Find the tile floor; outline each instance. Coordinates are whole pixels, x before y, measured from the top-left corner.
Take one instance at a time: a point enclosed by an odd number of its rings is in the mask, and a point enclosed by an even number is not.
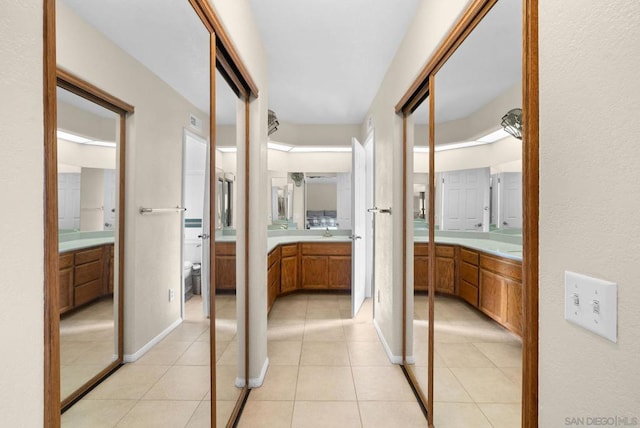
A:
[[[263,386],[252,390],[238,426],[247,428],[266,427],[272,428],[285,427],[301,428],[326,427],[427,427],[426,420],[399,366],[390,363],[372,323],[372,301],[367,299],[356,319],[351,319],[351,297],[347,295],[319,294],[295,294],[277,299],[268,319],[268,353],[270,364]]]
[[[66,428],[130,427],[197,428],[210,426],[209,349],[209,320],[202,315],[202,302],[200,296],[195,296],[186,303],[186,314],[184,322],[135,363],[127,364],[112,375],[62,415],[62,426]],[[218,420],[216,426],[224,428],[241,390],[234,386],[236,374],[236,349],[235,296],[217,296],[216,344],[217,366]]]
[[[482,428],[511,428],[520,427],[521,401],[522,344],[520,339],[478,311],[458,299],[437,296],[435,305],[434,396],[434,422],[437,428],[477,427]],[[417,295],[414,301],[414,339],[415,373],[422,387],[426,392],[427,372],[427,353],[428,315],[427,296]]]
[[[63,316],[60,322],[61,393],[61,397],[67,397],[114,361],[117,359],[114,328],[114,310],[112,298],[103,298]]]

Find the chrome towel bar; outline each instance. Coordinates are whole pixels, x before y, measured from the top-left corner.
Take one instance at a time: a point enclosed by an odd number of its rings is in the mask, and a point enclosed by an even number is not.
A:
[[[141,208],[139,210],[140,214],[150,213],[165,212],[183,212],[187,210],[186,208],[179,206],[175,206],[177,207],[167,208],[151,208],[139,207]]]
[[[374,207],[375,208],[370,208],[366,211],[376,214],[391,214],[391,208],[382,209],[382,208]]]

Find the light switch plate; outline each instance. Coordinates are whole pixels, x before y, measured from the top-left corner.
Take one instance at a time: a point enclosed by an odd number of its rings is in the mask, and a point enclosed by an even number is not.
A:
[[[597,334],[604,337],[613,342],[617,342],[617,284],[612,282],[594,278],[565,270],[565,319]]]

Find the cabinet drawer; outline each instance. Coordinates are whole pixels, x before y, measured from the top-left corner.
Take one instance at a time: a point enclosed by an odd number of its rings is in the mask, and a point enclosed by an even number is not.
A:
[[[74,288],[74,301],[75,307],[91,301],[99,297],[102,293],[103,282],[100,280],[96,280]]]
[[[74,285],[78,286],[87,283],[91,281],[98,280],[102,281],[104,266],[103,262],[100,260],[78,266],[75,267],[74,278]]]
[[[452,246],[436,245],[436,256],[440,257],[444,257],[453,258],[454,256],[455,248]]]
[[[270,285],[277,282],[278,283],[280,282],[281,270],[280,264],[278,262],[268,269],[268,284]]]
[[[74,253],[65,253],[59,255],[59,269],[62,270],[62,269],[69,268],[73,266],[74,257]]]
[[[459,287],[458,293],[460,297],[469,303],[476,307],[478,306],[478,288],[475,286],[463,280],[460,282]]]
[[[97,247],[99,248],[94,248],[77,252],[75,254],[75,265],[79,265],[87,263],[94,261],[101,260],[104,252],[104,247]]]
[[[270,252],[268,256],[268,266],[270,269],[272,265],[280,260],[280,247],[277,247],[277,248]]]
[[[428,244],[426,243],[415,243],[414,246],[414,256],[428,256]]]
[[[218,255],[231,255],[235,256],[236,252],[236,246],[235,242],[216,242],[215,245],[215,254]]]
[[[327,256],[334,255],[351,255],[351,243],[302,243],[301,245],[302,255],[323,255]]]
[[[479,285],[478,284],[478,267],[470,264],[464,261],[460,265],[460,276],[461,280],[467,281],[469,283],[475,286]]]
[[[282,253],[282,258],[287,257],[296,256],[298,252],[297,248],[297,244],[292,244],[294,245],[285,245],[281,247]]]
[[[501,275],[509,277],[519,281],[522,279],[522,266],[521,262],[504,259],[500,259],[483,255],[480,258],[480,266],[485,269],[492,271]]]
[[[479,254],[476,252],[471,251],[463,248],[460,248],[460,256],[461,260],[468,263],[472,265],[478,266],[479,262]]]

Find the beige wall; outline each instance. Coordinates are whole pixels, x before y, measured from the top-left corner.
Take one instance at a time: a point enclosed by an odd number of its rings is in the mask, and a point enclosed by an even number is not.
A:
[[[189,114],[193,113],[202,118],[208,117],[190,104],[170,87],[80,19],[63,4],[57,2],[57,61],[60,66],[134,106],[136,111],[127,121],[128,142],[127,147],[126,241],[125,294],[125,355],[133,355],[180,318],[180,299],[168,300],[168,288],[179,290],[181,278],[180,215],[141,216],[138,212],[139,207],[168,207],[181,205],[181,184],[183,128],[188,127]],[[204,136],[208,136],[208,129],[204,129]]]
[[[0,212],[0,287],[2,294],[0,301],[0,336],[2,340],[2,351],[0,355],[0,425],[8,427],[35,427],[43,425],[43,283],[44,279],[43,226],[43,125],[42,2],[38,0],[19,1],[2,1],[0,17],[0,143],[2,150],[0,157],[0,196],[3,208]]]
[[[103,117],[86,111],[67,103],[58,100],[57,107],[57,128],[64,130],[99,141],[116,142],[116,134],[119,128],[119,118],[117,114],[112,113],[105,109],[105,112],[109,112],[111,117]]]
[[[634,416],[640,419],[640,333],[638,262],[640,222],[633,216],[639,212],[640,154],[638,139],[640,132],[640,82],[637,73],[640,68],[640,2],[629,0],[613,2],[573,0],[569,1],[541,0],[539,24],[540,52],[540,421],[540,427],[564,426],[566,417],[589,416]],[[618,344],[612,343],[563,320],[564,270],[571,270],[618,283]]]
[[[367,115],[371,120],[375,133],[375,199],[377,207],[390,207],[399,214],[402,204],[402,118],[394,113],[394,107],[412,83],[445,35],[469,2],[468,0],[453,0],[445,2],[422,0],[419,5],[414,18],[399,48]],[[376,305],[375,320],[382,332],[392,354],[401,357],[402,329],[402,289],[397,285],[402,283],[402,215],[376,215],[375,274],[376,289],[380,292],[380,301]],[[361,141],[365,141],[367,134],[367,119],[361,129]]]
[[[350,146],[352,137],[357,137],[360,133],[360,125],[319,124],[321,125],[307,124],[297,124],[280,120],[280,125],[275,133],[269,137],[275,142],[293,145],[304,145],[323,146],[327,145]]]

